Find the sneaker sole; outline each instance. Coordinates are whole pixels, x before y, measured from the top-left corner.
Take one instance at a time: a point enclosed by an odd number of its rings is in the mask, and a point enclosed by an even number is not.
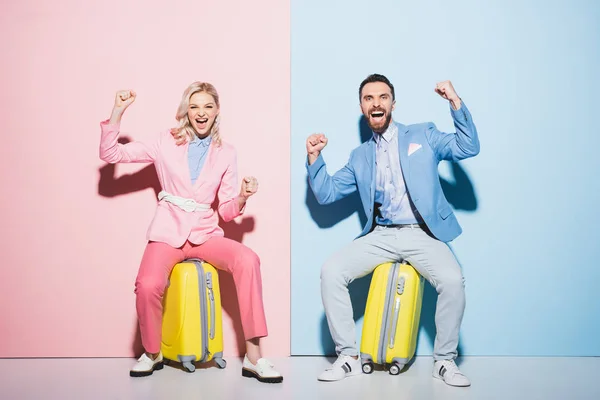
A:
[[[155,370],[159,370],[163,369],[164,365],[164,363],[162,362],[158,362],[160,363],[155,364],[151,370],[147,371],[130,371],[130,376],[133,377],[142,377],[152,375]]]
[[[242,368],[242,376],[244,377],[251,378],[255,378],[259,381],[265,383],[280,383],[283,381],[283,377],[262,377],[255,372],[251,370],[244,368]]]
[[[470,384],[465,384],[459,385],[455,384],[451,384],[445,381],[441,376],[433,374],[433,378],[440,380],[446,384],[450,386],[457,387],[468,387],[472,385]]]
[[[317,380],[319,381],[328,382],[334,382],[342,380],[349,377],[363,375],[362,370],[360,370],[358,371],[345,374],[345,376],[339,379],[335,379],[319,378],[318,376]]]

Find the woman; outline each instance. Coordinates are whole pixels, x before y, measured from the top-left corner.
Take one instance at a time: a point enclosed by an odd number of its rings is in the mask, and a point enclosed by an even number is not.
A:
[[[261,382],[279,383],[283,380],[272,364],[261,356],[259,339],[268,335],[263,305],[259,258],[252,250],[240,243],[226,238],[218,224],[218,212],[226,222],[244,213],[247,200],[259,189],[255,177],[244,177],[240,192],[236,194],[237,178],[236,150],[230,145],[222,142],[219,131],[219,95],[210,83],[195,82],[185,90],[176,115],[179,124],[177,128],[162,132],[153,143],[132,142],[125,144],[118,143],[120,121],[126,109],[134,102],[136,95],[133,91],[118,91],[110,119],[101,123],[100,159],[109,163],[130,162],[154,162],[161,187],[157,209],[147,233],[148,243],[143,256],[135,284],[136,304],[144,352],[130,372],[130,376],[146,376],[163,367],[163,359],[160,350],[161,341],[162,299],[170,272],[176,263],[188,258],[201,258],[218,268],[232,273],[236,287],[247,351],[243,363],[243,375],[257,378]],[[217,211],[210,207],[218,196]]]

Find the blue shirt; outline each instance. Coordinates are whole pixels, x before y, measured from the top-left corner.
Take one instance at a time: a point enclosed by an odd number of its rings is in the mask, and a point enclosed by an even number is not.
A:
[[[196,184],[195,183],[205,162],[206,158],[212,138],[211,136],[201,139],[194,135],[194,139],[189,143],[188,154],[188,163],[192,184]]]
[[[376,219],[376,223],[380,225],[401,224],[407,224],[420,222],[417,219],[418,212],[412,207],[409,199],[409,195],[406,189],[399,157],[398,130],[396,124],[392,121],[386,131],[382,134],[372,133],[376,144],[376,183],[375,202],[382,204],[379,208],[380,214]]]

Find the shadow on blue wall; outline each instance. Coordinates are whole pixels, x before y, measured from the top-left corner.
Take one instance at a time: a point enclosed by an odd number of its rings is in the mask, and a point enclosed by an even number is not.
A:
[[[305,203],[315,223],[321,228],[327,228],[331,227],[355,213],[357,213],[362,227],[367,223],[367,217],[364,212],[357,192],[335,203],[328,205],[319,205],[306,179],[306,199]],[[474,212],[477,208],[477,200],[473,185],[464,169],[457,163],[450,163],[452,174],[454,178],[454,183],[449,182],[440,177],[440,183],[446,198],[455,210]],[[437,293],[430,284],[426,282],[423,298],[423,302],[420,325],[420,329],[424,329],[432,347],[435,339],[435,311],[437,300]],[[348,287],[352,303],[354,320],[359,320],[364,314],[372,273],[352,282]],[[329,356],[335,356],[335,346],[332,340],[325,315],[323,314],[321,322],[321,336],[322,354]],[[361,116],[358,124],[361,143],[365,143],[372,138],[372,133],[365,118]],[[461,345],[459,344],[459,355],[461,352]]]

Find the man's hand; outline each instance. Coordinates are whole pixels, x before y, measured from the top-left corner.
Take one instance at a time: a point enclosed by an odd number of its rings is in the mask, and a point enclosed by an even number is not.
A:
[[[327,145],[328,141],[327,137],[323,134],[313,134],[307,138],[306,145],[307,152],[308,156],[308,161],[310,165],[315,162],[318,157],[325,146]]]
[[[447,80],[439,83],[436,85],[435,92],[439,94],[443,98],[451,102],[453,108],[456,110],[460,109],[461,101],[454,88],[451,81]]]

